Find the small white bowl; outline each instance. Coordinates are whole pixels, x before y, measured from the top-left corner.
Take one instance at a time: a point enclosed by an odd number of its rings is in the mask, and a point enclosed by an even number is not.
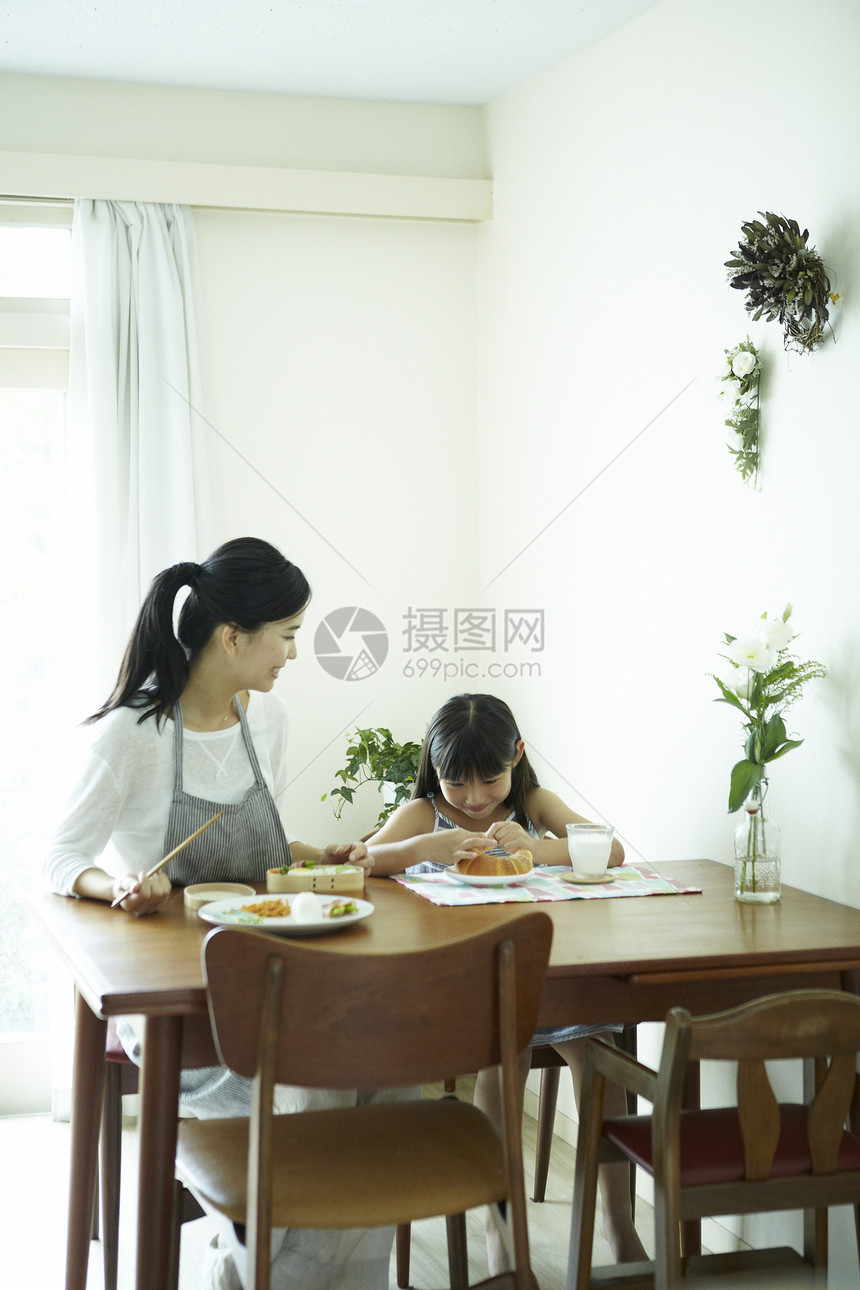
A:
[[[242,897],[254,896],[256,892],[255,888],[246,884],[227,882],[213,882],[194,884],[186,887],[184,893],[184,903],[187,908],[195,910],[212,901],[227,899],[235,896]]]

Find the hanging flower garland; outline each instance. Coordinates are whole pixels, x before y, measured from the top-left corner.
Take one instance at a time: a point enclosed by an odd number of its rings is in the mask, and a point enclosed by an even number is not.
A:
[[[748,337],[732,349],[725,351],[726,367],[721,380],[729,383],[728,390],[720,391],[720,398],[730,393],[732,400],[731,413],[724,422],[736,435],[735,443],[727,445],[735,460],[736,467],[745,481],[758,488],[760,463],[759,435],[760,419],[759,396],[762,368],[757,349]]]
[[[741,224],[743,237],[730,260],[725,262],[731,287],[747,292],[745,308],[755,319],[778,320],[784,331],[784,348],[802,353],[811,351],[823,340],[829,317],[829,307],[840,297],[831,291],[831,284],[823,261],[813,247],[808,247],[808,230],[801,231],[797,222],[771,212],[758,212],[767,223],[755,220]]]

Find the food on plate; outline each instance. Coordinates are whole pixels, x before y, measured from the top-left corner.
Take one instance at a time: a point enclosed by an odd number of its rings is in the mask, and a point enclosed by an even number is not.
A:
[[[336,918],[351,914],[358,913],[358,906],[355,901],[349,900],[333,901],[326,911],[327,918]]]
[[[322,920],[325,914],[322,904],[314,891],[306,890],[298,893],[292,901],[292,916],[296,923],[310,923]]]
[[[327,919],[335,919],[359,912],[359,905],[353,900],[321,900],[312,890],[298,892],[291,901],[281,898],[265,898],[230,911],[240,922],[257,923],[266,918],[286,918],[291,916],[294,923],[301,924],[321,923]]]
[[[245,914],[250,914],[265,918],[270,917],[287,917],[291,914],[290,902],[284,899],[265,899],[252,904],[243,906],[241,912]]]
[[[533,867],[533,858],[531,852],[523,848],[508,855],[495,855],[482,852],[470,859],[462,859],[452,866],[453,871],[465,876],[505,876],[528,873]]]

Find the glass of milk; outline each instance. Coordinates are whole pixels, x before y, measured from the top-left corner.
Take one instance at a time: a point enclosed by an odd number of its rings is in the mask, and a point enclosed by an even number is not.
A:
[[[567,823],[568,847],[574,876],[586,879],[599,879],[605,876],[610,856],[614,830],[613,826],[591,823]]]

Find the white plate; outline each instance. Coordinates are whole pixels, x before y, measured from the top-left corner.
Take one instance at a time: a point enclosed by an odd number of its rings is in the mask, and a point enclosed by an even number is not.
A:
[[[534,868],[526,873],[502,875],[473,875],[463,874],[457,871],[452,866],[447,869],[450,876],[464,884],[479,887],[502,886],[528,882],[535,874]]]
[[[237,899],[236,898],[209,903],[197,910],[200,918],[215,925],[249,927],[268,932],[292,936],[316,935],[335,931],[367,918],[374,910],[374,905],[363,899],[333,895],[318,897],[325,912],[332,904],[348,900],[354,902],[358,912],[343,915],[334,919],[326,918],[313,922],[296,922],[292,915],[284,917],[267,917],[243,914],[244,907],[269,899],[281,899],[263,893],[256,896]]]

